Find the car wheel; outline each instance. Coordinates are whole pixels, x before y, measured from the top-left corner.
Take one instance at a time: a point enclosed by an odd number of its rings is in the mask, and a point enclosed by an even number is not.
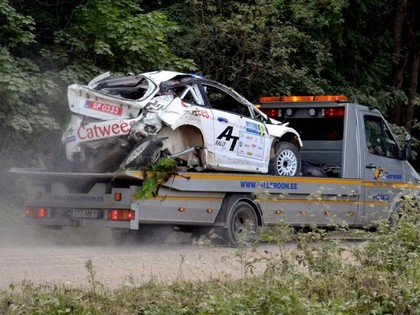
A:
[[[297,148],[293,144],[286,142],[280,142],[275,145],[274,150],[275,148],[274,157],[270,159],[269,168],[269,174],[280,176],[296,176],[299,174],[301,166],[301,158]]]
[[[163,145],[162,141],[158,137],[152,136],[143,139],[139,142],[136,145],[133,149],[122,162],[121,167],[127,168],[142,167],[150,165],[157,162],[160,156],[160,152]]]
[[[227,226],[224,230],[222,238],[229,244],[237,246],[240,245],[248,245],[255,241],[257,232],[258,224],[258,220],[257,215],[253,207],[249,203],[241,201],[232,206],[228,215]]]

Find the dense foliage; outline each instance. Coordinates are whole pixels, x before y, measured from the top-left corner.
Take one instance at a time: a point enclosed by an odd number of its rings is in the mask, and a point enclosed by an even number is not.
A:
[[[86,82],[99,73],[110,70],[117,73],[140,72],[156,69],[170,69],[199,72],[234,88],[253,101],[263,94],[309,94],[332,93],[346,94],[355,100],[380,108],[389,114],[389,120],[418,136],[418,124],[415,118],[419,102],[417,81],[419,71],[420,49],[419,39],[420,21],[416,16],[420,10],[417,0],[324,0],[268,0],[238,1],[198,0],[156,1],[126,0],[121,1],[87,0],[78,2],[50,0],[40,1],[5,0],[0,3],[0,130],[3,136],[0,141],[2,173],[12,166],[44,165],[58,148],[62,130],[69,116],[66,101],[66,85],[76,82]]]

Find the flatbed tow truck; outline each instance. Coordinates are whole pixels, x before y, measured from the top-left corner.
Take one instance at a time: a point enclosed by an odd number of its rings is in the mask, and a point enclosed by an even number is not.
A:
[[[386,121],[378,110],[350,102],[343,96],[307,96],[303,97],[261,97],[259,108],[269,116],[288,123],[300,133],[303,144],[300,153],[302,164],[300,176],[290,177],[245,173],[195,172],[180,170],[159,187],[155,196],[144,199],[136,198],[137,193],[142,189],[144,171],[129,170],[119,173],[65,173],[49,172],[39,169],[11,169],[13,173],[23,175],[29,182],[26,204],[25,219],[28,223],[48,227],[85,227],[92,226],[108,228],[118,231],[136,231],[141,233],[145,227],[158,226],[176,227],[182,231],[208,231],[212,228],[227,243],[236,244],[245,231],[257,232],[258,226],[273,226],[283,221],[292,226],[324,226],[345,224],[349,227],[360,228],[373,225],[381,219],[389,219],[399,208],[405,196],[420,199],[420,177],[407,160],[410,156],[411,138],[407,137],[403,147],[399,146]]]

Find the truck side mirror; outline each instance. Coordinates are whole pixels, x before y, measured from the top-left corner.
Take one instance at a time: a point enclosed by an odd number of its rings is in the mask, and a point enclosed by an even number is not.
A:
[[[412,147],[411,149],[412,143],[412,138],[411,134],[407,134],[404,140],[403,157],[403,159],[410,159],[412,155]]]

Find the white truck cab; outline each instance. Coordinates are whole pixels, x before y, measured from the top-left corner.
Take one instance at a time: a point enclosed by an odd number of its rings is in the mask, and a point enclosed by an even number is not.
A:
[[[286,122],[292,127],[299,131],[303,144],[300,153],[304,163],[303,175],[325,176],[330,178],[357,179],[360,183],[360,202],[357,206],[359,215],[353,223],[359,225],[367,224],[384,217],[384,212],[389,212],[389,204],[400,190],[410,184],[418,184],[420,179],[419,175],[407,160],[410,154],[410,145],[409,140],[401,149],[392,133],[389,126],[379,110],[365,106],[349,102],[345,96],[267,97],[260,98],[260,109],[271,117]]]

